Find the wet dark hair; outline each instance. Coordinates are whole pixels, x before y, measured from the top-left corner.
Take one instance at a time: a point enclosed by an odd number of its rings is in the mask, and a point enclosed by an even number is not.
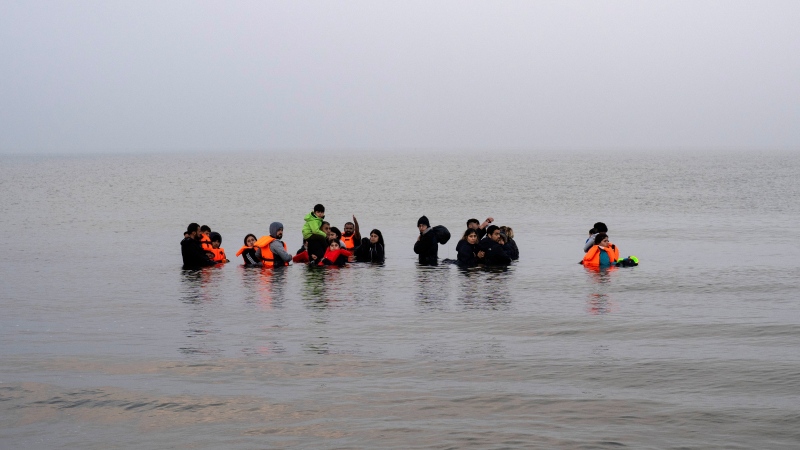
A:
[[[370,233],[370,235],[372,234],[376,234],[379,238],[379,242],[382,246],[384,243],[383,237],[381,231],[377,229],[373,229]]]
[[[336,238],[332,239],[327,239],[327,244],[328,248],[332,243],[335,243],[341,247],[341,244],[339,239],[335,239]]]
[[[467,239],[469,235],[473,234],[477,235],[477,230],[469,228],[467,228],[464,233],[462,237],[462,240],[466,240]]]
[[[248,245],[246,244],[248,237],[252,237],[257,240],[256,236],[253,234],[247,234],[244,238],[243,243],[244,241],[244,245]]]
[[[341,231],[336,227],[330,227],[330,231],[334,233],[337,237],[337,239],[341,239],[342,235]]]
[[[598,232],[594,229],[596,228],[593,228],[589,230],[589,234],[592,235],[596,234]]]
[[[212,232],[209,234],[209,238],[211,242],[220,242],[221,245],[222,238],[220,233],[216,232]]]
[[[325,225],[326,225],[326,224],[330,226],[330,223],[326,221],[323,221],[320,226],[320,228]]]
[[[345,226],[349,225],[353,225],[355,228],[355,224],[352,222],[347,222],[346,221]]]
[[[469,229],[469,225],[472,223],[474,223],[480,225],[480,224],[479,220],[475,218],[470,218],[466,223],[466,224]]]
[[[598,233],[607,233],[608,231],[608,227],[602,222],[598,222],[594,224],[593,229]]]
[[[313,209],[314,212],[325,212],[325,207],[321,204],[316,204]]]
[[[207,231],[209,232],[211,231],[210,227],[206,225],[202,225],[200,228],[200,231],[203,232]]]
[[[499,229],[499,227],[495,225],[489,225],[491,226],[487,227],[486,233],[489,237],[490,236],[494,233],[494,231]]]
[[[191,234],[193,232],[197,232],[200,227],[200,225],[196,223],[190,223],[187,228],[186,234],[187,233]]]
[[[599,245],[602,241],[604,239],[608,237],[606,233],[602,232],[599,232],[595,237],[594,241],[594,245]]]

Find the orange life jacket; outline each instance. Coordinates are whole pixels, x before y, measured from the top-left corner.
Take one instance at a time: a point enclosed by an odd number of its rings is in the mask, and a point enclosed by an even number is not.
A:
[[[208,251],[214,255],[212,259],[214,262],[218,263],[222,263],[226,262],[227,259],[223,248],[212,248]]]
[[[348,250],[352,251],[356,247],[355,236],[355,232],[354,234],[348,237],[343,235],[341,236],[341,240],[345,245],[345,249]]]
[[[262,237],[258,239],[254,245],[254,247],[261,247],[262,259],[264,267],[272,267],[275,265],[274,260],[274,255],[269,246],[276,239],[271,236],[267,235]],[[285,251],[287,248],[286,243],[281,242]],[[288,265],[288,262],[284,262],[280,265]]]
[[[212,251],[213,247],[212,247],[210,239],[207,235],[201,234],[200,242],[203,250],[208,252]]]
[[[246,246],[242,246],[237,252],[235,256],[240,256],[243,252],[251,247]]]
[[[616,262],[619,257],[619,248],[610,242],[609,245],[602,250],[597,244],[591,247],[584,256],[582,263],[584,266],[599,267],[600,265],[600,252],[605,251],[608,255],[612,265]]]

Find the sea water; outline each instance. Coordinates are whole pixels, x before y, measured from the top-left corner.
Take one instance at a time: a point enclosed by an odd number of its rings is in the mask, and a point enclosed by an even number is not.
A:
[[[618,448],[797,448],[800,444],[800,278],[798,224],[800,220],[800,155],[789,153],[483,153],[213,153],[124,156],[0,156],[0,227],[4,249],[0,264],[0,448]],[[386,237],[385,265],[354,264],[344,268],[311,269],[299,265],[277,270],[248,269],[234,256],[247,232],[264,236],[273,220],[284,223],[284,240],[292,253],[300,247],[303,218],[317,202],[326,205],[326,219],[340,228],[355,215],[365,236],[375,227]],[[413,248],[422,214],[450,229],[453,239],[439,249],[440,258],[452,257],[467,219],[494,217],[496,224],[513,227],[521,258],[505,270],[460,270],[453,266],[418,267]],[[180,240],[189,222],[205,223],[221,233],[230,264],[193,272],[181,271]],[[596,273],[579,266],[583,243],[595,221],[604,221],[622,256],[639,256],[640,266]]]

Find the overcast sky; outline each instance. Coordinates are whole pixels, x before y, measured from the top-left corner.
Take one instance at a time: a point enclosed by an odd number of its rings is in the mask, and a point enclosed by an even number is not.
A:
[[[442,1],[88,1],[0,1],[0,153],[139,151],[203,149],[596,149],[800,149],[800,1]]]

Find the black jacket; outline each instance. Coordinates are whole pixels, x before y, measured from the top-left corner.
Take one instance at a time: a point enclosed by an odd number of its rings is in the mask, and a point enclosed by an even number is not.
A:
[[[518,260],[519,258],[519,251],[517,246],[514,240],[510,238],[509,238],[505,245],[504,245],[506,252],[511,258],[513,260]]]
[[[436,233],[429,229],[429,231],[421,235],[421,239],[414,244],[414,252],[419,255],[419,264],[424,265],[438,265],[438,243]]]
[[[479,261],[477,257],[477,253],[480,249],[477,243],[473,245],[462,239],[458,243],[456,248],[457,254],[457,262],[459,266],[470,267],[477,265]]]
[[[480,241],[479,248],[485,252],[484,260],[483,262],[488,265],[507,265],[511,263],[511,258],[506,251],[503,245],[500,244],[487,237]]]
[[[380,242],[372,244],[368,238],[362,238],[360,246],[355,251],[356,262],[373,262],[380,263],[384,262],[385,257],[384,248]]]
[[[186,269],[191,270],[214,265],[215,263],[209,259],[204,250],[202,249],[200,241],[188,237],[181,240],[181,250],[183,261],[183,268]]]

